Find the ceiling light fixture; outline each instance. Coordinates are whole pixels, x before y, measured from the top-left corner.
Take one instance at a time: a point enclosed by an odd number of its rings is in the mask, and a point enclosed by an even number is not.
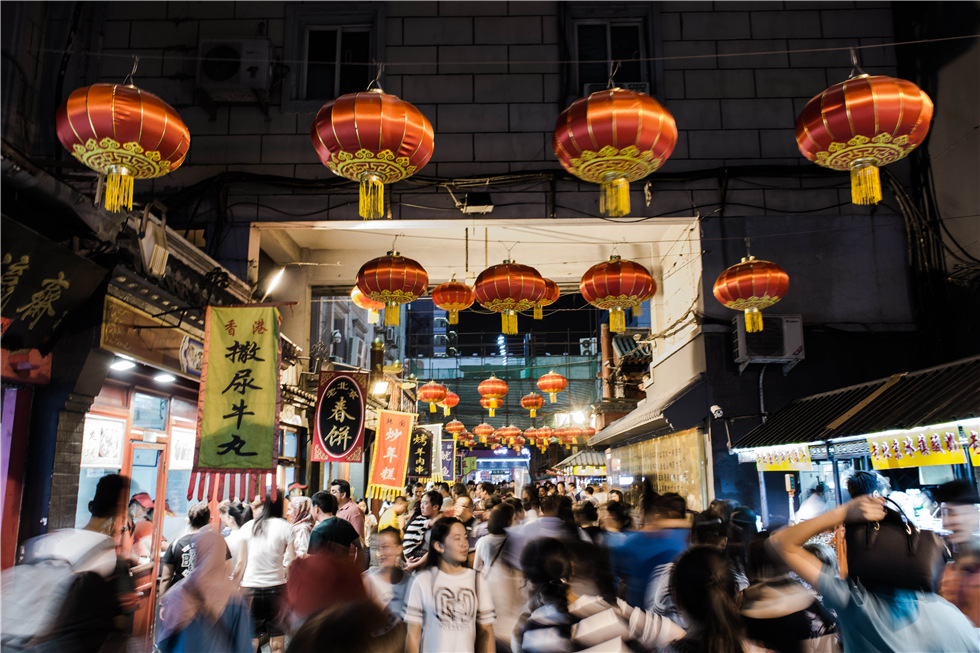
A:
[[[160,373],[153,377],[155,382],[160,383],[171,383],[175,381],[176,377],[171,374],[167,373]]]
[[[274,291],[283,277],[286,267],[281,267],[279,271],[273,276],[268,285],[267,289],[260,302],[264,302],[268,295]]]
[[[110,365],[110,369],[118,371],[123,371],[131,369],[135,367],[136,363],[131,360],[123,358],[116,358]]]

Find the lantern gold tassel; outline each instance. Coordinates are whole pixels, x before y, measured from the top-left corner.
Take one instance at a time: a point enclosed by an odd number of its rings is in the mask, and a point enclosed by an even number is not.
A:
[[[121,206],[125,206],[128,210],[132,210],[134,177],[125,171],[110,171],[107,176],[106,182],[105,199],[105,208],[110,211],[114,212],[118,212]]]
[[[536,305],[533,310],[533,319],[537,320],[541,320],[543,317],[543,306]]]
[[[852,203],[860,205],[871,205],[879,203],[882,198],[879,173],[878,168],[872,162],[866,160],[855,162],[850,171]]]
[[[556,403],[556,393],[549,393],[549,399],[550,403]]]
[[[530,416],[531,418],[535,418],[536,416],[536,409],[532,408],[531,410],[530,408]]]
[[[382,180],[378,175],[369,174],[362,177],[360,182],[359,205],[359,214],[365,219],[378,219],[384,216],[384,186]]]
[[[614,308],[610,310],[610,331],[617,333],[621,333],[625,331],[625,314],[622,308]]]
[[[458,309],[450,309],[448,313],[448,324],[453,325],[458,324]]]
[[[746,332],[751,333],[759,332],[763,331],[763,318],[761,313],[758,308],[751,308],[744,311],[745,319]]]
[[[433,413],[437,412],[436,404],[435,403],[431,403],[429,404],[430,408],[430,412]]]
[[[400,312],[398,304],[388,304],[385,309],[385,326],[399,326],[399,314]]]
[[[379,315],[377,309],[368,309],[368,324],[377,324],[379,321]]]
[[[494,417],[495,415],[495,409],[492,405],[489,409],[489,417]],[[481,437],[481,442],[485,443],[485,439]]]
[[[501,312],[502,322],[502,333],[510,335],[518,334],[518,321],[516,312],[507,311],[502,313]]]
[[[629,215],[630,209],[629,184],[627,179],[623,177],[616,177],[602,181],[600,185],[601,189],[600,202],[600,213],[607,214],[612,217],[617,217]]]
[[[447,404],[447,406],[444,406],[444,416],[450,416],[450,408]]]
[[[634,316],[642,316],[643,314],[643,304],[644,303],[640,302],[633,308],[633,312]]]

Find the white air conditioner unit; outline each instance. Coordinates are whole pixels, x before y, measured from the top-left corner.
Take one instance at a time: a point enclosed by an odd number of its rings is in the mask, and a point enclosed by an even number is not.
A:
[[[580,338],[580,356],[594,356],[598,355],[598,344],[596,338]]]
[[[805,357],[803,338],[802,319],[800,315],[770,315],[763,313],[763,331],[748,334],[745,329],[744,314],[739,314],[733,319],[735,360],[741,373],[749,363],[782,363],[784,375]]]
[[[614,85],[619,88],[650,95],[650,86],[648,82],[634,82],[616,83],[614,80]],[[597,83],[589,83],[584,85],[584,91],[583,96],[586,97],[591,94],[598,91],[606,90],[608,87],[608,82],[599,82]]]
[[[213,101],[237,102],[251,102],[267,93],[270,81],[270,42],[265,39],[205,39],[200,42],[198,53],[197,87],[206,92]]]

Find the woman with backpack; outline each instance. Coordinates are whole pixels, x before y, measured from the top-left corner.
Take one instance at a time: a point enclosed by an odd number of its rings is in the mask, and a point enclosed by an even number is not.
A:
[[[456,518],[444,517],[437,520],[431,528],[429,551],[423,568],[416,572],[409,594],[405,616],[407,627],[406,650],[411,653],[491,653],[494,649],[494,610],[489,589],[483,576],[464,566],[470,550],[465,526]]]

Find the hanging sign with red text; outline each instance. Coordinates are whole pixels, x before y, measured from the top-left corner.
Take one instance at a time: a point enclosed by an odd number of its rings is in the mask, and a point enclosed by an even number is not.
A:
[[[314,432],[311,460],[315,462],[362,462],[368,373],[325,371],[320,373],[317,401],[315,409]]]
[[[812,466],[807,445],[800,445],[761,448],[756,450],[757,470],[762,471],[810,471]]]
[[[949,428],[916,430],[897,435],[868,437],[868,446],[874,469],[886,469],[956,464],[964,464],[965,454],[959,440],[958,428],[953,426]]]
[[[392,500],[404,492],[413,427],[416,414],[382,410],[378,413],[378,426],[374,446],[367,493],[372,498]]]

